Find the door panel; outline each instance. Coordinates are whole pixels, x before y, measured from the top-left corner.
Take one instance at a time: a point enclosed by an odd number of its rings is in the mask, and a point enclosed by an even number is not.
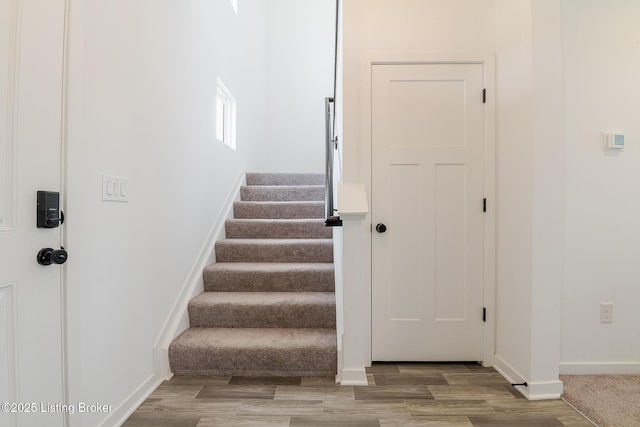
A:
[[[390,96],[390,111],[393,129],[403,129],[403,138],[392,138],[392,145],[436,146],[457,146],[464,145],[464,127],[465,113],[464,106],[456,101],[464,97],[465,82],[452,80],[446,81],[409,81],[399,80],[391,81]],[[423,137],[428,132],[429,138]]]
[[[385,223],[389,229],[384,233],[374,233],[372,241],[372,352],[373,360],[414,361],[478,361],[482,359],[483,255],[483,106],[482,101],[483,69],[481,64],[408,64],[404,65],[374,65],[372,79],[372,217],[374,224]]]
[[[62,374],[61,267],[56,265],[44,267],[37,264],[35,255],[43,247],[60,248],[60,228],[36,229],[36,194],[38,190],[59,191],[61,179],[62,72],[63,66],[64,0],[0,0],[0,66],[1,122],[3,126],[0,138],[0,201],[0,402],[36,404],[27,410],[0,413],[0,426],[62,426],[63,413],[43,411],[41,404],[63,404]]]
[[[403,165],[390,165],[389,184],[391,188],[405,188],[403,192],[391,192],[390,197],[390,203],[397,208],[390,213],[390,223],[394,224],[393,233],[388,233],[380,237],[389,239],[389,247],[403,246],[405,251],[389,252],[390,262],[389,277],[398,277],[402,274],[403,280],[396,282],[395,287],[389,288],[386,296],[388,303],[388,317],[392,319],[416,319],[420,317],[421,310],[420,289],[420,275],[418,270],[411,267],[419,265],[419,245],[420,241],[413,225],[421,216],[419,201],[420,188],[419,183],[420,170],[419,165],[407,164]]]
[[[434,197],[435,216],[434,220],[435,230],[434,297],[435,317],[437,321],[453,320],[458,321],[465,319],[466,287],[465,268],[461,261],[465,254],[466,203],[465,198],[466,170],[464,164],[437,164],[435,168]]]

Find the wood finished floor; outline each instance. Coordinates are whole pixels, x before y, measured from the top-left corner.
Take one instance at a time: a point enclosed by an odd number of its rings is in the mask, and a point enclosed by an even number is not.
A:
[[[589,427],[594,426],[562,400],[544,401],[528,401],[493,369],[467,363],[449,364],[386,363],[376,364],[367,369],[369,386],[339,386],[330,378],[175,377],[163,383],[137,410],[123,425],[127,427],[147,427],[276,426],[280,427],[315,426],[357,427],[382,426],[432,426],[455,427],[523,426],[542,427],[560,426]]]

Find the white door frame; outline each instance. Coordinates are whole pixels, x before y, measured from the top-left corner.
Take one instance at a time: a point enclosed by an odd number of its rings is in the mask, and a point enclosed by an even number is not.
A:
[[[495,55],[491,53],[445,54],[411,53],[367,53],[363,55],[361,83],[362,81],[362,122],[361,135],[368,144],[362,144],[362,164],[367,192],[371,196],[372,180],[372,79],[373,65],[390,64],[407,64],[470,63],[483,65],[484,81],[487,94],[484,112],[484,190],[487,200],[487,211],[484,218],[484,304],[487,313],[484,325],[483,362],[484,366],[493,366],[495,350],[496,302],[496,169],[495,106]],[[372,361],[371,348],[371,339],[372,329],[371,312],[369,312],[366,321],[363,333],[367,335],[368,361],[370,367]],[[372,288],[371,257],[368,258],[368,294],[362,296],[368,299],[368,306],[371,311],[371,292]],[[370,255],[372,248],[370,233],[365,240]],[[369,212],[365,220],[371,225],[371,212]]]

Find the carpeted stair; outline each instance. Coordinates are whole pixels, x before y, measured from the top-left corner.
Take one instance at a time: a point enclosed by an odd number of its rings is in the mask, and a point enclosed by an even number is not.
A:
[[[216,242],[216,263],[206,267],[203,274],[205,292],[191,300],[188,307],[190,327],[173,341],[168,351],[172,372],[177,375],[258,376],[334,376],[337,369],[337,353],[332,230],[324,225],[324,174],[247,174],[247,185],[241,188],[241,201],[234,203],[234,218],[226,222],[226,239]]]

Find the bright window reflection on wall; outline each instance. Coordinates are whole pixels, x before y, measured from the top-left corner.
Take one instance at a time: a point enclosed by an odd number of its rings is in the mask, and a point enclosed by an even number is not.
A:
[[[237,6],[238,0],[230,0],[235,13],[237,14]]]
[[[236,123],[236,103],[235,99],[222,81],[218,77],[217,84],[216,113],[216,138],[224,143],[233,149],[236,149],[235,131]]]

